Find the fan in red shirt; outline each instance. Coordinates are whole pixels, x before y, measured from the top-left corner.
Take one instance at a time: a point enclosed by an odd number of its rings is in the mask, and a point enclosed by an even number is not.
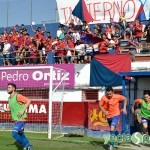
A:
[[[105,32],[109,40],[110,38],[111,40],[112,31],[111,26],[108,24],[106,27]]]
[[[25,37],[24,37],[22,32],[20,32],[18,42],[18,47],[22,47],[20,46],[24,45],[25,39]]]
[[[24,45],[27,47],[28,47],[32,44],[32,40],[28,33],[27,33],[25,37]]]
[[[11,46],[14,41],[14,39],[12,33],[13,32],[10,32],[8,38],[7,37],[9,44],[10,42]]]
[[[133,29],[135,35],[139,43],[140,41],[141,43],[142,31],[142,23],[141,25],[138,19],[137,19],[135,23],[135,25]]]
[[[120,53],[119,42],[119,41],[116,35],[113,35],[113,40],[115,43],[115,45],[113,47],[116,51],[117,54]]]
[[[40,49],[43,38],[43,35],[40,34],[38,30],[36,30],[36,33],[34,37],[32,38],[34,39],[36,43],[37,49]]]
[[[37,64],[37,59],[38,53],[37,49],[36,44],[31,43],[33,44],[31,44],[30,52],[30,56],[29,63],[32,64]]]
[[[52,38],[50,37],[52,36],[48,36],[46,41],[47,41],[48,44],[52,45],[53,41],[54,42]]]
[[[42,32],[41,27],[38,27],[37,30],[34,30],[32,24],[31,27],[32,30],[35,34],[38,29],[39,33],[39,34],[44,35],[42,34],[46,32],[46,26],[44,22],[43,24],[44,30]]]
[[[17,32],[16,33],[15,31],[13,36],[15,43],[15,45],[18,49],[18,45],[19,41]]]
[[[57,61],[59,62],[56,62],[61,64],[63,62],[65,54],[65,49],[64,51],[65,43],[61,40],[63,39],[59,39],[56,45],[56,50],[55,55],[57,56],[58,60]]]
[[[48,38],[47,36],[46,45],[48,48],[46,48],[46,50],[51,51],[52,51],[52,47],[53,39],[52,41],[51,36],[49,36]]]
[[[108,52],[108,47],[110,44],[109,39],[108,41],[107,37],[105,33],[102,34],[102,39],[103,41],[98,43],[99,53],[102,54],[107,54]]]
[[[4,33],[1,33],[1,37],[0,40],[3,44],[5,42],[6,36],[5,38]]]
[[[66,49],[66,54],[67,58],[66,56],[67,62],[67,63],[71,63],[73,61],[72,56],[76,55],[75,54],[75,52],[74,41],[69,38],[67,41],[65,49]]]
[[[33,38],[36,44],[37,50],[39,51],[40,59],[40,63],[43,64],[42,51],[42,46],[44,39],[43,35],[39,33],[39,30],[36,30],[36,34]]]

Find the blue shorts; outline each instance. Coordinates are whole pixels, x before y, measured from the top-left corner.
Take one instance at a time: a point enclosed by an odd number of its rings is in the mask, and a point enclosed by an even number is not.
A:
[[[113,126],[115,126],[115,128],[118,124],[120,117],[120,115],[116,116],[115,116],[111,118],[108,118],[107,120],[110,127]]]
[[[19,121],[15,123],[13,129],[13,131],[17,131],[20,132],[24,131],[25,122],[21,121]]]
[[[142,118],[142,123],[147,123],[148,126],[150,126],[150,120],[145,118]]]

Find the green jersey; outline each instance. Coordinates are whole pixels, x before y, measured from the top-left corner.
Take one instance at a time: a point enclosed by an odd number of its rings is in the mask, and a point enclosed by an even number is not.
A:
[[[25,111],[24,114],[20,117],[18,116],[18,112],[22,111],[24,108],[24,104],[20,104],[17,99],[17,93],[15,93],[11,99],[9,96],[8,102],[9,100],[10,112],[11,110],[12,119],[15,121],[22,119],[27,118],[27,115]]]
[[[150,110],[147,110],[147,106],[150,107],[150,103],[147,104],[143,98],[141,108],[141,117],[143,117],[149,119],[150,119]]]

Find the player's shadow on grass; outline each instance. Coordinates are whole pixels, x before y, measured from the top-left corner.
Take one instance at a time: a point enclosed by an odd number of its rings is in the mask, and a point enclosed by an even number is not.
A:
[[[17,149],[15,150],[23,150],[22,146],[16,141],[15,140],[14,145],[15,145]]]
[[[108,150],[108,143],[106,146],[103,142],[95,141],[90,141],[90,144],[95,145],[101,146],[102,147],[106,150]]]
[[[15,142],[12,144],[5,145],[8,146],[15,145],[17,149],[15,150],[23,150],[22,146],[16,141],[17,142]]]

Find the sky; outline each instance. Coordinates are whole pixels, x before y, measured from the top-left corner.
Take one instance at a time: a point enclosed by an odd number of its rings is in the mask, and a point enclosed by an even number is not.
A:
[[[48,22],[48,23],[56,21],[56,8],[57,8],[56,4],[56,0],[0,0],[0,27],[4,27],[15,26],[16,24],[20,25],[22,24],[29,25],[32,23],[30,22],[35,22],[35,24],[40,24],[43,22]],[[31,1],[32,3],[32,14],[31,11]]]

